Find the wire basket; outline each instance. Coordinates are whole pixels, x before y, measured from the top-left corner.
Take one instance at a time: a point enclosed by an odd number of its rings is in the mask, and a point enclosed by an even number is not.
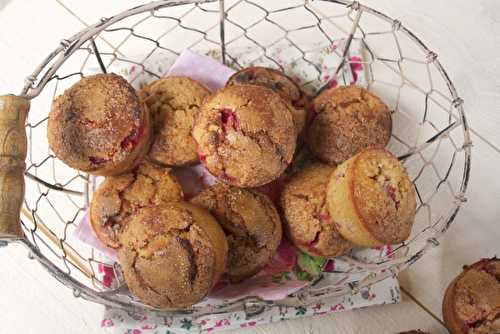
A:
[[[341,84],[350,84],[350,47],[356,42],[363,51],[362,63],[366,69],[366,86],[387,102],[393,112],[393,134],[388,148],[404,162],[417,191],[417,216],[410,239],[375,260],[367,260],[361,257],[344,257],[349,268],[335,273],[335,280],[326,273],[310,286],[281,301],[269,302],[252,296],[217,306],[198,306],[177,312],[196,316],[242,309],[249,316],[276,304],[299,305],[309,304],[320,298],[358,292],[361,288],[393,275],[411,265],[430,249],[439,245],[439,240],[449,227],[465,199],[470,167],[470,139],[462,101],[436,55],[400,22],[355,1],[333,0],[294,0],[284,1],[250,0],[224,1],[163,0],[131,9],[113,17],[107,18],[63,41],[29,76],[19,97],[32,102],[25,128],[28,141],[25,174],[26,191],[21,212],[23,234],[0,228],[0,242],[4,245],[11,241],[21,242],[30,252],[54,277],[73,290],[75,295],[92,301],[133,311],[152,309],[129,295],[123,285],[111,289],[106,287],[97,272],[101,261],[96,250],[73,237],[73,232],[84,215],[96,183],[87,174],[71,169],[58,160],[49,149],[46,139],[47,117],[52,99],[81,78],[98,70],[105,71],[119,64],[129,64],[139,68],[131,83],[144,77],[159,78],[165,73],[152,61],[159,58],[173,62],[184,48],[211,55],[218,60],[236,68],[250,64],[284,68],[276,55],[284,45],[293,50],[293,61],[298,69],[308,67],[311,74],[301,84],[310,93],[325,86],[324,69],[315,59],[319,47],[335,47],[333,51],[337,58],[334,78]],[[242,48],[251,48],[256,56],[242,63],[240,56]],[[24,160],[22,149],[10,154],[19,166]],[[13,210],[2,197],[0,204],[5,211]],[[121,276],[116,264],[116,275]]]

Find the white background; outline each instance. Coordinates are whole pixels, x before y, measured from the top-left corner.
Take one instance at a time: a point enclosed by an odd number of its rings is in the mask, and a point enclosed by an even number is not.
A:
[[[374,7],[401,21],[435,51],[454,82],[460,95],[465,101],[465,109],[473,131],[472,177],[467,196],[469,201],[444,239],[441,245],[400,276],[403,290],[403,304],[378,307],[329,316],[289,321],[244,331],[258,333],[392,333],[404,330],[419,328],[435,333],[447,333],[437,318],[441,319],[441,303],[445,287],[460,270],[462,265],[476,261],[482,257],[500,256],[500,180],[498,176],[500,157],[500,0],[446,0],[428,1],[406,0],[364,0],[364,4]],[[63,38],[71,35],[104,16],[109,16],[142,2],[133,0],[84,1],[72,0],[19,0],[8,3],[0,0],[0,94],[19,93],[23,80],[34,68]],[[103,307],[73,297],[71,292],[51,277],[35,262],[28,259],[24,250],[11,247],[0,250],[0,333],[99,333]]]

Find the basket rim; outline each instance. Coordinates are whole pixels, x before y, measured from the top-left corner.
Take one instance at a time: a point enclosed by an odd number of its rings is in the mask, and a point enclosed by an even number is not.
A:
[[[187,4],[196,4],[221,2],[225,0],[160,0],[129,9],[109,18],[105,18],[66,39],[37,66],[31,75],[27,77],[20,96],[29,99],[36,98],[66,59],[72,55],[79,47],[109,26],[127,17],[162,8]],[[244,297],[225,305],[224,308],[240,305],[245,312],[252,306],[259,305],[261,310],[257,313],[249,316],[255,315],[275,306],[284,305],[291,298],[305,305],[312,303],[321,298],[339,296],[357,292],[362,288],[392,276],[407,268],[426,253],[428,249],[440,245],[436,238],[430,238],[424,247],[409,259],[389,268],[383,273],[373,274],[356,284],[345,285],[342,289],[323,291],[317,291],[315,296],[309,285],[290,297],[283,300],[270,302],[257,297]],[[67,287],[72,288],[75,297],[81,297],[87,300],[135,312],[144,311],[175,315],[189,315],[195,318],[209,314],[226,313],[228,310],[216,309],[200,312],[195,309],[168,311],[149,308],[145,305],[140,307],[122,301],[114,297],[114,293],[97,291],[81,283],[65,273],[43,255],[38,248],[27,239],[17,240],[27,247],[31,256],[37,259],[48,272]],[[452,208],[445,220],[445,227],[439,237],[441,237],[454,220],[462,204],[466,201],[465,194],[470,179],[471,157],[471,142],[469,128],[462,101],[454,85],[439,59],[436,58],[433,63],[445,81],[459,115],[463,128],[464,144],[462,148],[465,154],[463,174],[459,192]],[[425,43],[399,21],[379,11],[355,1],[341,0],[319,0],[362,10],[375,15],[394,25],[398,25],[398,29],[403,32],[425,52],[431,54],[437,55],[429,49]],[[39,80],[37,78],[54,59],[55,61],[47,70]]]

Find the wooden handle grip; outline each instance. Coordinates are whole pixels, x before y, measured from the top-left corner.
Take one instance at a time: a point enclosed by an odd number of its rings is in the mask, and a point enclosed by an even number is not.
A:
[[[24,197],[24,184],[25,161],[27,150],[27,139],[25,129],[25,123],[30,104],[28,100],[12,95],[0,96],[0,239],[9,240],[19,239],[23,237],[20,221],[20,213]]]

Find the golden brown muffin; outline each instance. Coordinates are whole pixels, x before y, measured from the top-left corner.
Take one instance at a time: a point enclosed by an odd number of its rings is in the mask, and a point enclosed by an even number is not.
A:
[[[335,167],[320,163],[315,163],[308,166],[304,169],[292,175],[289,181],[287,182],[281,195],[281,206],[285,222],[285,229],[290,240],[299,249],[313,256],[333,258],[344,254],[352,248],[352,244],[348,241],[341,237],[332,221],[326,205],[326,189],[331,175],[335,169]]]
[[[91,174],[108,176],[120,174],[132,169],[139,159],[145,155],[150,146],[151,128],[150,114],[146,106],[141,102],[132,86],[123,78],[114,74],[100,74],[86,77],[82,79],[54,100],[48,120],[48,139],[50,147],[57,157],[71,167]]]
[[[211,173],[226,183],[241,187],[256,187],[270,182],[279,177],[291,162],[295,150],[297,136],[290,111],[291,106],[278,95],[271,90],[260,86],[249,85],[247,86],[233,86],[227,87],[217,93],[204,104],[194,127],[193,135],[198,144],[200,159]]]
[[[170,173],[170,169],[160,167],[150,163],[144,162],[129,173],[107,178],[99,187],[93,196],[90,208],[90,217],[91,225],[97,237],[107,246],[113,248],[120,248],[119,236],[127,222],[128,218],[140,208],[159,205],[173,201],[177,201],[182,200],[182,191],[180,186],[176,180]]]
[[[314,117],[309,127],[306,140],[310,149],[318,158],[327,163],[339,164],[364,149],[372,147],[377,148],[384,148],[389,141],[392,129],[392,123],[390,109],[376,96],[362,87],[351,85],[353,86],[343,86],[323,92],[313,101]]]
[[[282,234],[281,220],[273,204],[265,195],[248,190],[236,188],[225,184],[219,183],[205,190],[190,201],[195,204],[206,208],[214,215],[225,231],[229,246],[227,275],[232,282],[238,282],[259,272],[270,260],[281,242]]]
[[[160,206],[145,208],[132,216],[120,238],[123,247],[119,249],[118,254],[126,282],[132,294],[148,305],[163,309],[175,309],[186,308],[202,300],[219,279],[225,269],[227,256],[227,242],[223,232],[218,223],[206,210],[184,202],[172,202]]]
[[[368,149],[359,153],[350,159],[339,165],[333,173],[327,188],[327,203],[329,212],[341,235],[346,239],[357,245],[364,246],[377,246],[400,243],[409,237],[416,213],[416,196],[414,187],[405,169],[393,155],[383,149]]]
[[[500,333],[500,259],[493,258],[481,260],[468,267],[465,267],[463,272],[451,282],[446,291],[443,303],[443,315],[446,326],[451,334],[483,334]]]
[[[297,133],[300,133],[303,129],[305,125],[307,112],[310,102],[309,97],[303,92],[295,81],[280,71],[274,69],[263,67],[249,67],[241,70],[232,75],[226,84],[226,86],[240,85],[257,85],[269,88],[291,103],[294,108],[291,109]]]
[[[173,76],[157,80],[147,85],[141,90],[140,95],[145,101],[153,116],[154,122],[154,132],[155,134],[149,156],[152,161],[165,165],[172,166],[181,166],[193,164],[197,162],[198,158],[196,150],[196,144],[191,134],[195,119],[204,100],[210,95],[210,91],[200,83],[187,77]]]

